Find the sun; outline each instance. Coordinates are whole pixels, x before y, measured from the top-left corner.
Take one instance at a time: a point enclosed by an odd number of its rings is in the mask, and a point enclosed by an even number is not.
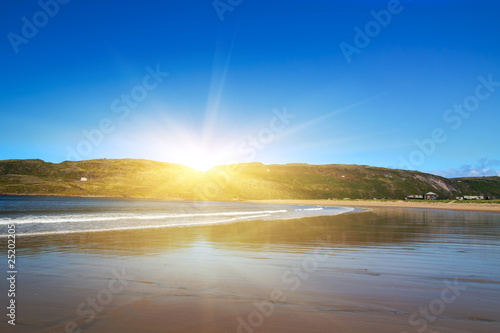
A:
[[[184,147],[183,151],[178,151],[176,161],[180,164],[191,167],[191,168],[202,172],[206,172],[217,166],[228,164],[226,160],[221,156],[221,154],[211,149],[204,148],[198,147]]]
[[[195,170],[202,172],[206,172],[217,166],[237,163],[238,157],[234,138],[228,137],[226,132],[222,130],[208,130],[215,125],[210,124],[204,124],[202,128],[196,128],[171,118],[166,117],[154,123],[148,120],[144,123],[139,147],[142,151],[143,156],[148,156],[150,159],[187,166]]]
[[[151,131],[143,147],[144,153],[154,160],[183,165],[201,172],[206,172],[217,166],[230,164],[234,155],[233,149],[222,144],[208,142],[204,142],[195,136],[184,133],[170,133],[169,137],[163,133],[155,134],[159,132]],[[176,131],[180,132],[181,126],[179,126]]]
[[[209,156],[196,154],[197,155],[192,155],[188,153],[187,153],[185,157],[180,159],[183,161],[181,164],[191,167],[193,169],[198,170],[196,171],[206,172],[219,165],[224,164],[222,163],[218,163],[212,160]]]

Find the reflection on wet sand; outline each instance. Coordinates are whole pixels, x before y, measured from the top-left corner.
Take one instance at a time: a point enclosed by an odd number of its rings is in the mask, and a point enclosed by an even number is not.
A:
[[[26,255],[34,255],[41,251],[85,252],[97,254],[102,253],[135,256],[160,254],[164,250],[179,248],[188,248],[199,242],[210,242],[214,246],[233,250],[244,249],[275,251],[285,251],[289,248],[297,248],[315,246],[319,236],[328,235],[327,245],[333,248],[375,246],[414,242],[424,243],[451,237],[475,238],[486,240],[491,237],[495,240],[500,230],[497,214],[472,212],[441,211],[400,209],[375,209],[368,212],[345,214],[332,217],[327,216],[278,221],[250,221],[210,226],[188,227],[177,227],[123,231],[111,231],[42,236],[38,237],[24,237],[20,245],[24,250]]]

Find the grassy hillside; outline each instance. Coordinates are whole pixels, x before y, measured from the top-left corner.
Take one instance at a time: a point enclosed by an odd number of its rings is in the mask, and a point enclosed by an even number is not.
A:
[[[500,177],[449,179],[419,172],[353,165],[309,165],[305,164],[265,165],[258,163],[238,164],[217,167],[206,173],[199,172],[182,165],[143,160],[122,159],[118,160],[101,159],[76,162],[67,161],[59,164],[48,163],[41,160],[12,160],[0,161],[0,194],[25,194],[58,195],[135,197],[140,198],[175,198],[221,200],[242,199],[308,199],[351,198],[355,199],[388,198],[401,199],[410,194],[417,194],[432,191],[445,198],[468,194],[500,195]],[[81,177],[89,178],[86,182],[80,181]]]
[[[500,196],[500,177],[495,176],[493,177],[478,177],[456,178],[453,179],[460,191],[466,195],[470,193],[481,193],[485,195],[490,195],[498,197]]]
[[[152,161],[124,159],[120,160],[109,160],[103,159],[77,162],[64,162],[59,164],[47,163],[40,160],[14,160],[0,161],[0,192],[15,194],[50,194],[92,196],[154,197],[165,198],[179,198],[190,197],[189,188],[189,182],[183,181],[187,176],[190,180],[197,172],[187,167],[179,165]],[[81,182],[80,177],[88,177],[88,182]]]
[[[235,165],[234,179],[222,192],[230,190],[233,195],[246,199],[269,199],[273,198],[286,199],[305,199],[352,198],[403,198],[409,194],[433,191],[442,195],[452,195],[460,191],[452,181],[432,175],[417,172],[353,165],[313,165],[301,164],[271,165],[267,166],[259,163]],[[229,166],[224,166],[213,169],[210,173],[224,175]]]

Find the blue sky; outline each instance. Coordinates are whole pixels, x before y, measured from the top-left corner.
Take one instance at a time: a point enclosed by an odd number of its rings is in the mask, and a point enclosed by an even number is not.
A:
[[[500,120],[500,3],[496,1],[296,1],[223,0],[133,1],[24,0],[7,5],[0,15],[2,79],[0,83],[0,159],[37,158],[52,162],[100,158],[142,158],[185,164],[201,169],[220,164],[255,161],[264,163],[357,164],[418,170],[447,176],[500,175],[500,151],[497,137]]]

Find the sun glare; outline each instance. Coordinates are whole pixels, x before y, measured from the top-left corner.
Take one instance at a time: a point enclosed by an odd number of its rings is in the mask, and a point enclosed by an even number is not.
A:
[[[235,150],[232,144],[233,140],[227,137],[225,133],[219,131],[215,136],[209,129],[214,125],[204,124],[203,128],[199,129],[165,116],[163,120],[153,123],[147,122],[142,125],[150,130],[141,133],[141,144],[140,149],[153,160],[179,164],[190,167],[196,171],[206,172],[217,166],[236,163]],[[163,108],[158,108],[159,112],[162,112]]]
[[[227,164],[227,162],[217,154],[208,150],[204,150],[197,148],[193,148],[191,149],[187,149],[179,153],[177,160],[180,161],[176,163],[188,166],[198,171],[206,172],[217,166]]]
[[[182,164],[190,167],[193,169],[198,170],[196,171],[206,172],[217,166],[222,164],[213,162],[205,156],[191,156],[187,158],[186,157],[185,162],[180,163]]]

